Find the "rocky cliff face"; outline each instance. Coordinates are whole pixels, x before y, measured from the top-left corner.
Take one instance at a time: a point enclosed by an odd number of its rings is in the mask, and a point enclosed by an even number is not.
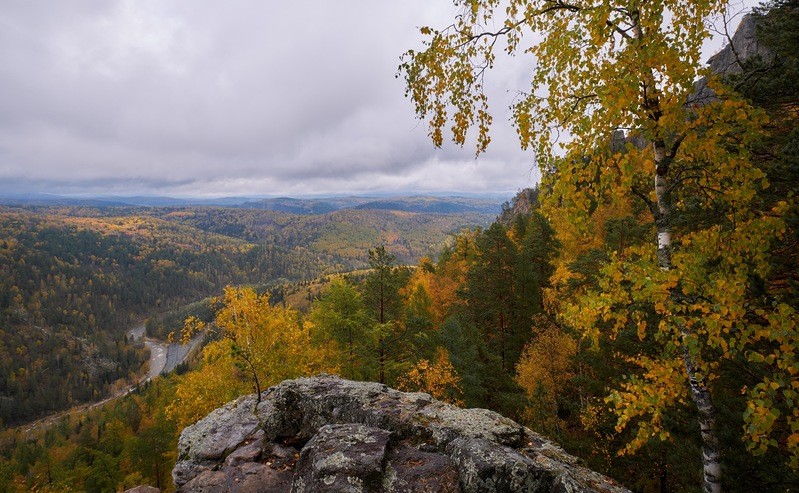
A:
[[[725,76],[733,76],[741,74],[743,70],[742,64],[753,57],[759,57],[764,61],[773,60],[773,53],[769,48],[759,41],[757,34],[757,25],[755,17],[747,13],[742,19],[730,41],[717,53],[709,58],[707,62],[712,72]],[[695,92],[688,99],[691,104],[702,105],[715,99],[715,93],[707,86],[708,82],[706,78],[701,78],[695,85]]]
[[[726,44],[718,53],[709,58],[708,63],[713,73],[728,75],[743,73],[742,63],[753,57],[758,56],[765,60],[771,59],[773,55],[770,49],[760,42],[757,36],[757,28],[755,16],[748,14],[743,17],[731,40],[731,43]]]
[[[576,459],[530,430],[493,412],[482,409],[462,409],[434,400],[428,394],[400,392],[376,383],[347,381],[333,376],[322,376],[286,381],[264,392],[259,405],[255,395],[245,396],[215,411],[182,432],[179,443],[179,459],[172,475],[179,492],[233,492],[537,492],[624,492],[628,491],[606,477],[577,465]]]
[[[538,203],[538,190],[533,188],[526,188],[519,191],[510,202],[507,202],[502,205],[502,211],[496,220],[506,228],[510,228],[514,220],[518,216],[525,216],[531,213],[536,207]]]

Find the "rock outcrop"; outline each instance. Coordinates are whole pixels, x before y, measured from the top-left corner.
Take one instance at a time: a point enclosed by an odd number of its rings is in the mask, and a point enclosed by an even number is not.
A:
[[[578,465],[576,459],[530,430],[496,413],[482,409],[463,409],[438,401],[423,393],[403,393],[377,383],[348,381],[334,376],[321,376],[286,381],[265,391],[259,404],[255,394],[240,398],[215,411],[182,432],[179,442],[179,458],[172,475],[178,491],[191,492],[460,492],[622,492],[628,491],[608,478]]]
[[[734,34],[730,39],[731,43],[726,44],[719,52],[709,58],[707,62],[712,72],[727,77],[741,75],[744,70],[743,64],[754,57],[758,57],[765,62],[773,60],[773,52],[757,38],[757,24],[756,17],[751,14],[747,14],[742,19]],[[704,77],[695,83],[695,92],[687,99],[692,105],[703,105],[716,99],[715,93],[708,86],[708,80]]]
[[[753,57],[759,57],[765,61],[773,58],[773,52],[758,39],[756,17],[751,14],[745,14],[730,41],[717,53],[709,58],[707,62],[713,72],[726,75],[739,74],[744,70],[742,63]]]
[[[505,227],[510,228],[514,220],[518,216],[525,216],[531,213],[538,205],[538,190],[533,188],[526,188],[517,192],[510,202],[505,202],[502,206],[501,214],[497,217],[497,221]]]

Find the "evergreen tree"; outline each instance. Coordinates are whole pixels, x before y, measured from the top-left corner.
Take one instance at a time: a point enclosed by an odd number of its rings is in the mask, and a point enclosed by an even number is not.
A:
[[[514,288],[515,283],[516,249],[501,224],[495,222],[477,238],[478,261],[468,273],[466,299],[476,326],[482,330],[484,339],[488,346],[494,348],[499,359],[501,370],[511,374],[521,348],[519,341],[529,335],[529,323],[519,326],[519,321],[514,319],[518,314],[518,301]]]
[[[308,318],[313,328],[313,339],[316,343],[323,344],[327,341],[334,341],[338,346],[338,366],[343,377],[358,380],[369,380],[375,376],[377,365],[374,343],[370,329],[370,322],[363,299],[354,286],[343,280],[337,279],[332,281],[319,300],[314,302]]]
[[[799,411],[782,413],[779,402],[797,402],[795,347],[798,312],[781,293],[771,289],[771,303],[754,305],[747,287],[769,277],[772,260],[771,249],[784,234],[789,200],[781,200],[768,209],[758,210],[756,196],[768,186],[765,172],[751,159],[753,146],[762,133],[763,115],[699,65],[701,44],[709,34],[705,22],[726,9],[724,1],[599,2],[523,1],[522,0],[457,2],[464,8],[450,29],[422,28],[426,48],[408,52],[401,68],[420,117],[429,118],[432,141],[441,146],[444,127],[452,120],[453,141],[464,144],[468,128],[476,127],[478,153],[488,146],[491,117],[483,84],[485,71],[494,65],[496,44],[502,37],[508,54],[530,54],[536,58],[531,92],[518,97],[512,116],[524,148],[533,147],[546,178],[548,218],[568,218],[569,227],[559,231],[565,245],[598,245],[604,210],[630,210],[633,199],[645,205],[658,242],[614,252],[599,269],[597,289],[586,289],[578,299],[559,299],[562,319],[595,341],[631,330],[658,348],[651,354],[634,353],[624,357],[634,360],[640,369],[608,397],[618,415],[617,428],[635,427],[636,434],[626,451],[633,452],[653,439],[671,440],[665,417],[691,400],[702,443],[702,487],[709,492],[721,491],[721,457],[712,392],[725,363],[741,357],[770,368],[757,386],[743,389],[748,399],[744,412],[748,437],[756,443],[777,442],[775,420],[793,431],[799,422]],[[713,97],[698,99],[694,82],[699,74],[707,76]],[[556,270],[559,282],[576,278],[566,267],[575,254]],[[712,221],[685,221],[692,208],[703,211]],[[799,434],[791,434],[785,445],[794,455],[799,449]],[[556,152],[552,143],[563,131],[572,137]],[[620,142],[615,137],[621,128],[633,132]],[[650,305],[646,312],[631,309],[642,304]],[[759,351],[766,341],[771,350],[766,355]]]
[[[407,272],[394,265],[396,257],[386,251],[385,246],[379,246],[372,250],[368,250],[370,272],[364,281],[362,290],[368,313],[373,321],[373,331],[376,342],[377,360],[377,380],[381,383],[393,382],[395,375],[399,371],[397,365],[403,363],[406,356],[405,351],[408,342],[403,333],[403,327],[399,324],[402,314],[402,299],[399,292],[408,278]]]

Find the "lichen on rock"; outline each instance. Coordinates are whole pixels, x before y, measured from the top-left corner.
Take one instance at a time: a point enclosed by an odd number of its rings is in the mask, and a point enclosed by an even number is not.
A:
[[[482,409],[463,409],[440,402],[423,393],[403,393],[377,383],[351,381],[328,375],[288,380],[265,391],[256,409],[256,395],[245,396],[222,407],[183,431],[180,438],[178,463],[172,473],[178,491],[229,492],[265,491],[288,492],[569,492],[592,491],[614,493],[628,491],[610,479],[577,465],[577,460],[552,443],[524,427],[494,412]]]

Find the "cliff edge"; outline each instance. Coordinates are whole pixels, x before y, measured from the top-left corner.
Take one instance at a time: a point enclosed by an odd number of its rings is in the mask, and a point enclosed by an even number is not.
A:
[[[263,392],[260,404],[255,394],[242,397],[214,411],[194,425],[187,427],[180,436],[178,461],[172,473],[178,491],[190,492],[412,492],[628,492],[611,479],[577,465],[577,459],[530,430],[494,412],[482,409],[463,409],[438,401],[424,393],[403,393],[376,383],[351,381],[328,375],[288,380]]]

